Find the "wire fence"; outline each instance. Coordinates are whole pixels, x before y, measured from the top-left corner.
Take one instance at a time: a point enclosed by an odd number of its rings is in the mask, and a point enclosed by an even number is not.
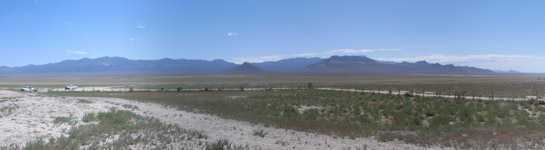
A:
[[[435,91],[418,90],[386,89],[376,89],[370,88],[366,89],[350,88],[324,87],[314,87],[311,85],[299,85],[301,86],[281,87],[264,86],[250,87],[239,86],[217,87],[197,87],[159,88],[146,88],[124,87],[80,87],[75,89],[57,88],[43,88],[36,90],[39,92],[91,92],[174,92],[219,91],[259,91],[282,90],[307,90],[311,89],[316,90],[335,91],[339,91],[361,93],[381,94],[388,95],[400,95],[413,97],[414,96],[427,97],[474,100],[489,100],[512,101],[542,100],[544,96],[539,94],[542,92],[536,92],[535,95],[527,95],[521,96],[514,93],[510,97],[502,96],[495,96],[493,91],[486,95],[481,94],[477,95],[475,90],[469,92],[465,91],[445,91],[441,90]]]

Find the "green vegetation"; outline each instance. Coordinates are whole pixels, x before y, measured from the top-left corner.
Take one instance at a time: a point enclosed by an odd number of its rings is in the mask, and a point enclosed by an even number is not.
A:
[[[71,116],[69,117],[56,117],[53,122],[55,124],[59,124],[70,123],[73,118]]]
[[[122,107],[133,110],[137,110],[138,108],[138,107],[133,105],[127,104],[123,104]]]
[[[375,136],[382,141],[387,141],[397,139],[416,144],[452,146],[459,148],[473,148],[483,145],[499,146],[513,144],[516,140],[525,141],[536,146],[544,146],[541,135],[545,134],[545,108],[535,101],[514,102],[510,101],[476,101],[460,99],[448,99],[426,98],[409,94],[397,95],[311,90],[286,90],[272,91],[249,91],[192,92],[135,92],[120,94],[112,94],[108,92],[60,92],[50,93],[51,95],[68,96],[83,96],[116,97],[158,103],[172,106],[176,106],[180,109],[202,113],[214,114],[222,117],[248,121],[250,122],[304,131],[318,132],[350,137]],[[233,99],[232,97],[247,97]],[[527,146],[523,148],[535,148]]]
[[[82,99],[78,99],[78,103],[84,103],[88,104],[95,103],[93,101]]]
[[[82,118],[82,121],[85,122],[89,122],[96,121],[97,119],[96,115],[94,114],[96,113],[89,113],[85,114]]]
[[[206,150],[219,150],[230,149],[231,145],[231,142],[229,140],[225,139],[218,139],[216,142],[207,144],[206,146]]]
[[[284,87],[305,89],[308,88],[308,83],[312,83],[312,88],[329,87],[344,88],[349,89],[353,88],[362,89],[372,89],[384,91],[391,90],[395,95],[398,89],[405,91],[414,91],[415,95],[420,94],[422,90],[452,95],[456,93],[465,94],[466,99],[472,96],[474,91],[475,96],[490,96],[493,92],[496,97],[510,97],[514,95],[518,97],[533,96],[538,95],[542,98],[545,94],[545,76],[469,76],[447,75],[383,75],[337,76],[302,76],[178,76],[156,77],[115,77],[93,78],[48,78],[22,79],[12,78],[0,79],[2,86],[11,89],[17,90],[22,86],[21,83],[30,83],[33,87],[44,90],[50,88],[62,88],[69,84],[74,84],[87,91],[93,90],[93,87],[106,87],[121,88],[128,91],[132,88],[138,91],[137,89],[151,89],[158,90],[162,88],[166,91],[177,91],[179,87],[185,91],[192,90],[203,90],[206,88],[210,90],[220,89],[229,90],[236,90],[240,91],[242,86],[246,92],[252,88],[273,88]]]
[[[197,143],[202,138],[206,137],[203,132],[182,129],[174,125],[165,125],[156,119],[140,116],[128,111],[117,110],[112,108],[109,112],[101,112],[96,115],[96,120],[98,124],[81,125],[70,129],[67,137],[63,135],[58,138],[50,138],[48,142],[40,140],[29,142],[23,147],[12,145],[8,147],[0,147],[0,149],[54,150],[59,149],[80,149],[85,147],[87,149],[130,149],[129,145],[140,144],[148,145],[160,149],[174,149],[167,146],[176,141],[191,140]],[[71,117],[57,117],[54,122],[65,123]],[[110,142],[105,139],[113,138],[111,137],[116,134],[119,138]],[[85,116],[95,116],[93,114]]]
[[[266,131],[265,133],[263,129],[255,129],[254,131],[253,129],[253,134],[254,136],[265,137],[265,136],[267,133]]]
[[[18,109],[20,107],[16,104],[8,104],[7,106],[1,107],[0,108],[0,118],[4,117],[2,116],[7,116],[12,114],[14,110]]]

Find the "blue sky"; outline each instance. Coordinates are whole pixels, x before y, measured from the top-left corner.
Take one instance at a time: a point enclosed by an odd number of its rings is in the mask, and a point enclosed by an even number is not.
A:
[[[2,0],[0,6],[0,65],[9,66],[18,66],[56,62],[67,59],[92,58],[107,56],[118,56],[134,59],[182,58],[191,59],[222,59],[238,63],[246,61],[255,62],[268,61],[296,57],[328,57],[332,55],[362,55],[381,60],[404,61],[415,61],[422,60],[446,64],[465,65],[504,70],[512,69],[527,72],[545,72],[545,1],[532,0],[518,1],[489,0],[485,1],[444,0],[352,1],[286,0],[262,1],[250,0],[246,1],[176,0],[117,0],[113,1],[83,0]]]

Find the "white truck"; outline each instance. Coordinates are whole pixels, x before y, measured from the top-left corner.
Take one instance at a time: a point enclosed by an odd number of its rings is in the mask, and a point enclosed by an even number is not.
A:
[[[65,87],[65,90],[74,90],[78,88],[78,86],[73,85],[69,85]]]
[[[21,88],[20,91],[34,91],[34,88],[30,86],[25,86]]]

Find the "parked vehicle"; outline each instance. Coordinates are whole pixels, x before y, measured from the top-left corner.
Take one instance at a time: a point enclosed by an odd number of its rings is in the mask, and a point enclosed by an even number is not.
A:
[[[34,91],[34,88],[30,86],[25,86],[21,88],[20,91]]]
[[[65,90],[74,90],[78,88],[78,86],[73,85],[69,85],[65,87]]]

